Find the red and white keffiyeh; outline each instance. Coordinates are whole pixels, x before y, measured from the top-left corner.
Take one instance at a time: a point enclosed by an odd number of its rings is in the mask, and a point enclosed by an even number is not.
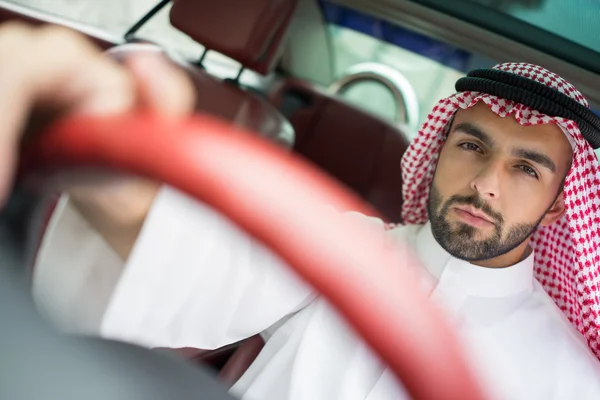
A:
[[[427,200],[437,161],[448,130],[451,119],[458,109],[466,109],[481,101],[488,105],[493,112],[502,117],[512,115],[522,126],[555,123],[571,136],[574,152],[572,166],[565,181],[564,196],[567,211],[561,219],[548,227],[538,227],[532,237],[531,245],[535,251],[535,276],[568,318],[585,337],[596,356],[600,357],[600,176],[598,160],[591,145],[583,138],[576,123],[567,119],[545,115],[524,105],[479,92],[461,92],[440,101],[435,107],[402,158],[401,163],[404,201],[402,211],[404,224],[424,224],[427,220]],[[559,76],[541,67],[523,63],[505,63],[493,68],[531,79],[557,90],[589,108],[587,101],[577,89]]]

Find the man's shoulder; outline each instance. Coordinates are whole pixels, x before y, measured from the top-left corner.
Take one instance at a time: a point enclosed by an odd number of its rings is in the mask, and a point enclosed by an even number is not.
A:
[[[491,374],[491,379],[496,382],[504,382],[499,376],[506,376],[505,386],[519,394],[509,398],[560,400],[564,399],[593,400],[600,399],[600,363],[593,354],[582,336],[571,324],[537,283],[533,293],[519,298],[518,303],[512,303],[508,306],[504,315],[482,324],[468,325],[467,333],[475,336],[467,336],[477,353],[481,355],[482,368]]]
[[[534,293],[525,303],[521,309],[524,324],[522,334],[529,335],[530,351],[553,366],[556,371],[567,379],[583,383],[588,379],[600,382],[600,363],[588,346],[585,339],[566,317],[540,285],[536,282]],[[598,384],[598,393],[600,396],[600,384]]]

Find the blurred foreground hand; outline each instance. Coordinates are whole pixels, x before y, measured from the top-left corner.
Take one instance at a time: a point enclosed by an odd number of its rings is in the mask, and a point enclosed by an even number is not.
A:
[[[167,117],[181,117],[191,112],[195,101],[192,83],[185,73],[160,54],[136,54],[120,64],[106,56],[94,43],[75,31],[55,26],[34,27],[21,23],[8,22],[0,25],[0,154],[0,205],[4,204],[11,186],[20,142],[24,133],[33,134],[56,119],[70,115],[83,114],[98,116],[126,113],[138,109],[146,109]],[[126,258],[160,184],[139,178],[124,178],[72,184],[66,187],[74,204],[88,221],[100,232],[121,257]]]

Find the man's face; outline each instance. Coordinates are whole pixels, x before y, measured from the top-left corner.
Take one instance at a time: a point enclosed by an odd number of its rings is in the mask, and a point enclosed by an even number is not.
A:
[[[553,124],[530,126],[521,126],[512,116],[504,118],[498,116],[482,102],[469,109],[457,111],[450,132],[441,152],[431,187],[428,208],[433,234],[442,247],[455,257],[470,261],[490,260],[504,255],[525,245],[528,238],[539,224],[548,225],[557,220],[564,213],[561,186],[570,166],[572,152],[570,144],[561,129]]]

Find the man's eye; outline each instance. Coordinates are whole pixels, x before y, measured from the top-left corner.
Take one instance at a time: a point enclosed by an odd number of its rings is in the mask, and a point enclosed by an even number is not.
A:
[[[527,174],[537,179],[538,178],[538,174],[537,173],[532,167],[525,165],[520,165],[517,167]]]
[[[459,145],[459,147],[463,148],[464,150],[481,152],[482,151],[480,147],[479,146],[475,144],[470,142],[466,142]]]

